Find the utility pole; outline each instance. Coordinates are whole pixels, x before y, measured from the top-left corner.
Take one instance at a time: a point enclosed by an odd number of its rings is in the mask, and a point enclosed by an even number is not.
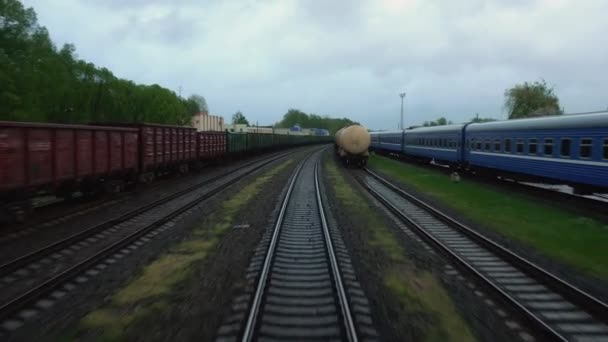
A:
[[[401,113],[400,111],[401,116],[400,125],[400,129],[403,130],[403,115],[404,97],[407,95],[405,94],[407,93],[403,92],[399,94],[401,98]]]

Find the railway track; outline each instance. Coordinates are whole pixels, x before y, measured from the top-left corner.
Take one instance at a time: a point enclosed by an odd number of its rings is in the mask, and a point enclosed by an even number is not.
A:
[[[268,230],[252,260],[252,265],[259,263],[255,282],[251,281],[252,293],[244,300],[250,304],[234,316],[242,318],[232,337],[227,337],[224,329],[220,328],[218,340],[239,338],[243,341],[264,340],[292,340],[347,341],[374,340],[377,336],[371,322],[367,301],[357,282],[345,247],[337,230],[328,224],[319,177],[319,160],[322,153],[318,152],[299,165],[290,180],[279,210],[277,219],[272,229]]]
[[[79,208],[69,210],[57,215],[51,215],[38,219],[25,225],[19,224],[12,224],[10,228],[6,230],[0,230],[0,246],[4,244],[13,243],[17,240],[27,238],[32,234],[54,228],[54,226],[65,224],[65,222],[72,219],[102,208],[116,205],[121,202],[129,201],[133,201],[132,196],[136,195],[137,190],[118,193],[112,195],[118,195],[111,198],[91,200],[93,203],[81,205],[82,204],[74,204],[73,207],[80,206]],[[170,179],[165,179],[145,185],[145,192],[157,190],[161,188],[171,188],[174,186],[180,188],[190,188],[196,185],[185,187],[179,183],[177,177]],[[164,191],[157,196],[168,196],[173,193]],[[63,200],[47,206],[50,207],[66,202]],[[256,162],[256,161],[244,163],[243,168]],[[273,153],[268,158],[272,157],[281,153]],[[217,172],[217,170],[211,170],[211,174]],[[296,151],[302,150],[299,147]],[[4,257],[0,254],[0,258]]]
[[[112,206],[125,201],[126,201],[130,198],[121,193],[119,198],[113,198],[96,200],[89,204],[75,204],[80,207],[62,213],[58,215],[50,215],[46,217],[38,219],[34,222],[28,222],[27,226],[20,224],[9,224],[9,228],[0,232],[0,246],[9,244],[17,240],[25,238],[28,236],[53,227],[73,218],[81,216],[102,208]],[[64,204],[64,200],[48,206]]]
[[[28,318],[37,310],[47,308],[50,300],[61,298],[77,284],[86,281],[153,238],[172,225],[170,221],[207,199],[252,173],[273,162],[298,151],[297,150],[256,161],[177,192],[85,230],[6,263],[0,266],[0,330],[10,331],[19,327],[22,321]]]
[[[365,169],[367,175],[359,181],[366,189],[418,235],[460,267],[470,274],[521,318],[542,340],[573,341],[608,341],[608,305],[511,251],[487,238],[399,188],[368,169]]]

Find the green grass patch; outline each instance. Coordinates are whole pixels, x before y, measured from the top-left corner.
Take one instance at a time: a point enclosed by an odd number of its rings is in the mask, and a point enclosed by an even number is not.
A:
[[[290,159],[255,179],[229,199],[222,203],[221,207],[207,218],[206,222],[194,228],[192,238],[171,247],[168,251],[146,267],[142,272],[125,286],[113,295],[108,305],[91,312],[80,321],[80,330],[96,329],[102,332],[102,340],[112,341],[124,339],[129,328],[136,321],[152,315],[160,313],[172,304],[168,298],[175,285],[192,276],[193,264],[204,260],[216,247],[221,238],[229,231],[241,209],[254,199],[262,191],[264,184],[277,175],[292,163]]]
[[[410,314],[414,320],[424,317],[423,315],[418,315],[416,311],[428,311],[433,315],[433,319],[427,320],[421,320],[429,323],[438,321],[442,329],[436,329],[432,326],[425,332],[424,341],[473,341],[475,340],[469,328],[459,315],[453,303],[445,290],[435,276],[428,272],[415,272],[412,277],[412,272],[392,272],[385,277],[385,286],[395,294],[400,303]]]
[[[454,304],[437,277],[427,270],[418,269],[411,260],[407,258],[406,251],[398,241],[394,231],[385,225],[377,210],[369,206],[363,196],[349,184],[345,180],[333,161],[326,161],[324,165],[334,192],[342,207],[363,227],[364,240],[369,244],[365,248],[366,252],[384,256],[387,263],[383,263],[381,276],[384,286],[397,301],[401,312],[393,317],[400,317],[407,322],[397,323],[414,327],[417,332],[413,335],[420,335],[424,341],[476,341],[468,325],[458,313]]]
[[[369,158],[369,166],[411,186],[419,192],[424,193],[457,211],[464,217],[496,231],[507,237],[521,242],[540,251],[548,256],[572,266],[590,275],[608,280],[608,253],[604,250],[608,244],[608,226],[596,220],[540,203],[522,195],[501,192],[486,186],[467,180],[456,183],[451,182],[449,176],[441,172],[411,165],[380,156],[374,155]]]

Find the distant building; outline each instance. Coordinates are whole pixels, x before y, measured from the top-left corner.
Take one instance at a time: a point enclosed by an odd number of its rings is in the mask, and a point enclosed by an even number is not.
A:
[[[222,129],[223,131],[234,132],[240,132],[244,133],[248,132],[248,126],[245,124],[231,124],[227,123],[222,125]]]
[[[247,132],[252,133],[271,134],[273,134],[273,127],[261,126],[251,126],[247,128]]]
[[[224,121],[223,117],[214,115],[210,115],[207,113],[202,112],[196,114],[192,116],[192,120],[191,125],[197,129],[197,131],[223,131]]]
[[[271,126],[248,126],[244,124],[224,124],[221,129],[224,131],[239,133],[255,133],[268,134],[291,135],[329,135],[328,131],[323,129],[307,128],[302,128],[298,125],[288,128],[275,128]]]

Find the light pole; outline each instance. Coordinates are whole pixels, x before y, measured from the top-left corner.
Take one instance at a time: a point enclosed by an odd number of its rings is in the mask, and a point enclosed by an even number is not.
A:
[[[403,129],[403,109],[404,97],[407,95],[405,94],[407,93],[403,92],[399,94],[401,98],[401,113],[400,111],[401,116],[400,125],[400,129],[404,130]]]

